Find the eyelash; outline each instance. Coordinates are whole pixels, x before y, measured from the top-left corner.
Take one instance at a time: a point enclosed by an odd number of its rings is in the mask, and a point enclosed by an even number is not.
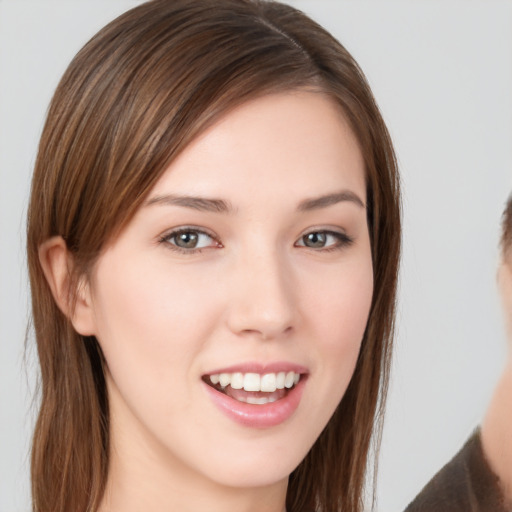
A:
[[[299,245],[299,247],[305,247],[313,250],[319,252],[330,252],[334,251],[341,250],[349,246],[354,242],[353,238],[344,233],[330,230],[325,230],[320,229],[316,230],[309,231],[297,239],[301,241],[309,235],[316,234],[321,234],[334,237],[337,241],[335,243],[329,246],[317,249],[309,247],[305,245]],[[297,246],[297,241],[294,245]]]
[[[188,255],[201,253],[205,249],[212,248],[223,248],[221,242],[213,235],[201,229],[193,227],[183,227],[162,235],[159,239],[159,243],[165,244],[170,250],[175,251],[179,253]],[[305,234],[301,235],[294,245],[296,247],[304,247],[312,250],[316,252],[330,252],[343,249],[351,245],[355,240],[344,233],[335,231],[318,229],[306,232]],[[216,245],[187,249],[179,246],[171,241],[182,234],[193,234],[200,236],[203,235],[209,237]],[[307,235],[320,234],[327,236],[331,236],[337,239],[336,243],[326,247],[318,248],[309,247],[304,244],[297,243],[304,240]]]
[[[202,229],[191,227],[184,227],[177,229],[163,235],[159,238],[159,242],[166,245],[169,249],[182,254],[194,254],[201,253],[205,249],[212,247],[217,248],[222,248],[222,245],[216,237]],[[200,236],[203,235],[213,239],[211,240],[217,244],[211,246],[187,249],[178,246],[171,241],[182,234],[191,234],[191,232]]]

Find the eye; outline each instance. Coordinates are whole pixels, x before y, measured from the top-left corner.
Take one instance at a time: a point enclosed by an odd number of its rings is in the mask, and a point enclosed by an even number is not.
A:
[[[323,230],[313,231],[306,234],[299,238],[295,245],[298,246],[321,250],[330,250],[344,247],[352,243],[353,240],[345,234],[339,232]]]
[[[204,248],[213,247],[221,247],[220,243],[207,233],[198,229],[188,228],[180,228],[180,229],[173,231],[162,236],[159,242],[166,243],[171,249],[183,252],[192,252],[199,251]]]

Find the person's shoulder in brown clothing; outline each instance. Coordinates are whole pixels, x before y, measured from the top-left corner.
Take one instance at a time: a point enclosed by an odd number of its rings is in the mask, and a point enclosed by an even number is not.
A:
[[[504,499],[500,490],[498,477],[494,474],[485,458],[482,448],[479,429],[477,430],[450,462],[443,467],[430,481],[404,512],[511,512],[505,507]]]

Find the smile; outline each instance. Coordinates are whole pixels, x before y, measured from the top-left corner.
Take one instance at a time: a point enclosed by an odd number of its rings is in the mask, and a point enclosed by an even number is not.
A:
[[[246,372],[238,371],[232,372],[222,371],[204,375],[202,380],[210,397],[218,408],[230,418],[243,425],[260,428],[275,426],[283,422],[291,416],[298,406],[307,377],[306,372],[296,368],[295,370],[271,372],[267,370],[259,373],[255,371]]]
[[[257,373],[240,373],[242,372],[213,374],[205,377],[205,382],[215,388],[215,389],[240,402],[256,405],[264,405],[268,403],[272,403],[285,397],[289,389],[290,391],[300,380],[301,374],[293,371],[284,372],[268,373],[261,375]]]

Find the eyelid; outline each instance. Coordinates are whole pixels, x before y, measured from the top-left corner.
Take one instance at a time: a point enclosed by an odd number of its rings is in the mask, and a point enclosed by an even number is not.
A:
[[[166,231],[158,237],[158,242],[166,245],[167,248],[174,251],[185,254],[189,254],[198,253],[205,249],[214,248],[223,248],[219,238],[216,234],[205,228],[192,225],[186,225],[170,229]],[[186,249],[179,246],[169,241],[173,238],[182,233],[187,233],[192,232],[202,235],[205,235],[212,239],[215,243],[210,246]]]
[[[216,234],[205,228],[192,225],[175,227],[158,236],[158,242],[165,245],[169,249],[182,254],[192,254],[201,252],[205,249],[216,248],[222,248],[223,246],[219,238]],[[317,252],[326,252],[336,250],[340,250],[352,244],[354,239],[341,230],[330,228],[310,228],[301,234],[294,244],[297,247],[302,247]],[[210,245],[202,247],[186,248],[181,247],[169,240],[183,233],[187,233],[191,232],[209,237],[214,243]],[[307,246],[305,243],[301,243],[306,236],[314,233],[319,233],[334,237],[338,241],[325,247],[316,248]]]
[[[350,245],[354,242],[354,239],[348,235],[342,230],[338,230],[330,228],[310,228],[302,233],[295,243],[294,245],[300,247],[305,247],[306,249],[310,249],[317,252],[325,252],[335,250],[339,250],[344,248]],[[309,247],[303,243],[298,244],[308,235],[315,233],[320,233],[333,236],[337,239],[337,243],[321,248],[317,248]]]

